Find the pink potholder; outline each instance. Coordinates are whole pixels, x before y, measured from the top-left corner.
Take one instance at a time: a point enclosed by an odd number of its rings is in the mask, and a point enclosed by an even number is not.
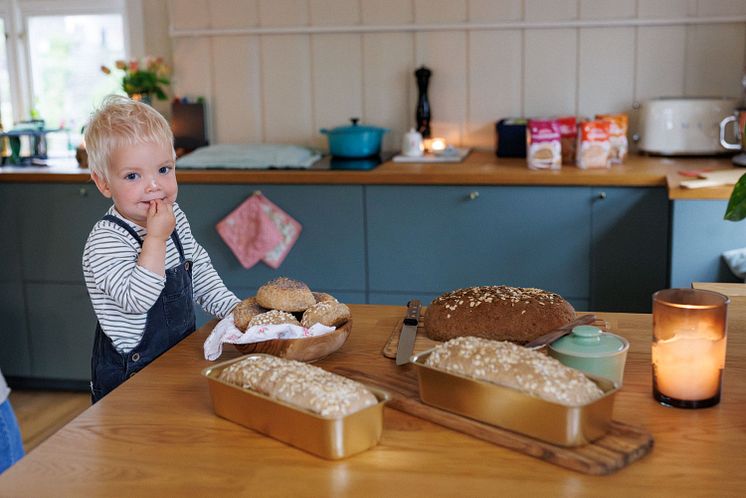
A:
[[[283,242],[283,235],[274,222],[263,207],[263,202],[267,200],[260,194],[255,194],[250,197],[216,225],[216,229],[224,241],[232,251],[244,268],[249,269],[262,259],[265,255]]]
[[[261,193],[257,193],[254,197],[259,198],[261,207],[264,212],[274,224],[281,235],[281,241],[268,251],[262,260],[269,266],[275,269],[278,269],[297,240],[302,229],[302,225],[288,214],[266,198]]]

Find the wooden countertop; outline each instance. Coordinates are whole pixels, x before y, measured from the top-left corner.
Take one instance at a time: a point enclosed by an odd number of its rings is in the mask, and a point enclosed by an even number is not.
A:
[[[746,432],[743,427],[746,410],[746,335],[738,333],[746,327],[746,298],[735,298],[730,311],[730,327],[722,402],[716,407],[700,410],[665,408],[652,399],[650,357],[651,315],[599,313],[615,332],[628,338],[631,344],[623,388],[617,396],[614,419],[648,428],[656,440],[651,453],[614,474],[599,477],[580,474],[464,435],[386,407],[383,435],[379,446],[343,461],[325,461],[213,415],[207,384],[199,371],[209,363],[202,358],[202,344],[210,327],[203,327],[47,440],[0,477],[0,496],[118,496],[131,493],[156,496],[226,496],[249,495],[307,496],[485,496],[489,495],[564,496],[737,496],[742,494]],[[354,329],[346,345],[319,366],[351,366],[360,369],[372,362],[387,362],[392,372],[396,371],[395,363],[379,354],[388,336],[405,309],[397,306],[353,305]],[[227,348],[222,360],[236,356],[234,348]]]
[[[683,170],[710,169],[728,169],[733,167],[728,159],[696,158],[677,159],[630,155],[625,164],[599,170],[581,170],[570,165],[558,171],[533,171],[526,167],[525,159],[511,159],[497,158],[494,153],[474,151],[463,162],[456,164],[393,163],[389,161],[369,171],[315,169],[299,170],[178,170],[179,183],[216,184],[350,184],[373,185],[529,185],[633,186],[652,187],[669,185],[669,196],[673,199],[728,199],[732,187],[687,190],[679,187],[679,182],[682,178],[677,172]],[[79,183],[89,181],[89,171],[69,164],[62,167],[0,167],[0,182],[34,182]]]

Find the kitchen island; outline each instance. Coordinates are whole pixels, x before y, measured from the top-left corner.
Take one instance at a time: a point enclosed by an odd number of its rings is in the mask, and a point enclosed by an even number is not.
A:
[[[599,313],[613,331],[631,342],[623,388],[617,395],[614,414],[616,420],[648,429],[656,441],[650,454],[609,476],[588,476],[475,439],[387,407],[384,412],[384,430],[379,446],[340,462],[323,460],[214,415],[202,368],[210,364],[202,357],[202,344],[212,324],[197,331],[39,446],[0,478],[0,496],[119,496],[131,494],[157,496],[406,496],[741,496],[743,489],[742,469],[746,463],[746,340],[746,298],[734,297],[729,313],[729,338],[721,404],[705,410],[686,410],[663,407],[652,399],[650,362],[651,316],[646,314]],[[391,331],[404,314],[403,306],[351,305],[354,323],[351,336],[340,350],[317,364],[322,367],[384,368],[396,375],[397,367],[380,353]],[[238,353],[228,346],[221,359],[234,358]]]

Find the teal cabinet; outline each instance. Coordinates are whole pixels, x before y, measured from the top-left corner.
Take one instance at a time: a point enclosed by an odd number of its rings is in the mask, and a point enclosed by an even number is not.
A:
[[[357,292],[363,294],[366,286],[363,186],[299,185],[185,185],[180,187],[179,203],[189,219],[194,236],[208,252],[215,267],[230,289],[246,288],[254,292],[260,285],[278,276],[286,276],[305,281],[313,289],[325,289],[336,295],[342,292]],[[216,231],[215,225],[256,191],[260,190],[266,197],[299,222],[302,226],[301,235],[278,270],[272,269],[261,261],[249,269],[244,269]]]
[[[671,287],[690,287],[692,282],[741,282],[731,272],[721,256],[724,251],[746,247],[746,221],[736,222],[723,220],[727,205],[727,200],[675,200],[673,204],[672,214],[671,257]]]
[[[593,189],[591,219],[592,226],[590,309],[599,311],[650,312],[652,292],[668,287],[668,258],[669,202],[666,190],[661,188],[637,188],[605,187]]]
[[[23,278],[30,281],[53,282],[83,282],[81,262],[84,245],[93,226],[106,212],[111,205],[111,200],[103,197],[92,184],[32,184],[15,186],[19,189],[19,228]]]
[[[5,376],[15,376],[26,377],[31,375],[31,353],[28,329],[26,321],[26,311],[22,285],[18,282],[0,282],[0,319],[2,323],[0,327],[0,368]]]
[[[31,376],[36,378],[71,381],[79,381],[85,386],[90,378],[90,362],[96,324],[96,319],[85,286],[81,284],[37,283],[27,283],[26,287],[30,334],[30,346],[32,354],[32,367]]]
[[[367,187],[366,202],[368,241],[369,286],[372,299],[385,296],[408,295],[428,296],[463,287],[496,284],[542,288],[560,293],[573,303],[586,303],[589,295],[590,247],[591,238],[590,205],[591,188],[587,187],[397,186]]]

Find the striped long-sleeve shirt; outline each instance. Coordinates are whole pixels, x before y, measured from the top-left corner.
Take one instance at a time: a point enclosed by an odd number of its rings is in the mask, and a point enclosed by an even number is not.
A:
[[[125,229],[110,221],[100,219],[94,226],[85,245],[82,263],[86,285],[95,312],[104,333],[111,339],[116,349],[124,354],[131,351],[140,341],[144,332],[148,312],[157,300],[165,285],[165,278],[136,264],[142,247]],[[194,300],[207,312],[219,318],[226,316],[240,300],[225,286],[212,264],[208,254],[195,240],[184,212],[174,203],[173,208],[176,221],[176,229],[184,251],[185,258],[193,262],[192,269]],[[167,241],[165,269],[171,268],[179,264],[179,253],[170,237]],[[107,213],[124,220],[143,238],[147,235],[146,229],[124,219],[112,206]]]

